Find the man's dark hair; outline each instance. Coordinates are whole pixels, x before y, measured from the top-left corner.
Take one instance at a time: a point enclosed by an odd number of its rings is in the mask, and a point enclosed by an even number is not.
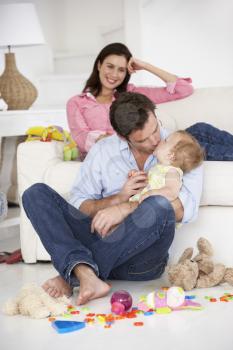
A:
[[[123,137],[127,138],[130,133],[143,128],[149,117],[148,112],[151,112],[155,115],[154,111],[156,107],[154,103],[148,98],[144,94],[129,92],[125,92],[120,94],[118,98],[113,102],[110,108],[110,121],[112,126],[116,133]]]

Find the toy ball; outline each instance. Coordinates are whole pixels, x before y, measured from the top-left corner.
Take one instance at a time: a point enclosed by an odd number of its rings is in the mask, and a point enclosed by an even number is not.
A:
[[[118,302],[114,302],[112,303],[111,312],[116,314],[118,315],[122,315],[125,311],[125,307],[122,303]]]
[[[124,311],[126,311],[130,309],[132,305],[132,298],[130,294],[126,291],[124,290],[120,290],[115,292],[114,292],[111,297],[111,305],[112,303],[113,308],[116,307],[116,305],[113,306],[113,304],[117,304],[117,308],[118,307],[120,306],[118,304],[122,304],[124,307]]]
[[[180,287],[173,286],[175,287],[170,287],[167,291],[167,305],[172,308],[175,308],[180,306],[184,303],[185,299],[185,294],[184,290]]]

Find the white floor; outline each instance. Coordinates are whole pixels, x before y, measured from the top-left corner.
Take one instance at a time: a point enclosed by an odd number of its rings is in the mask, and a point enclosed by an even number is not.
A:
[[[35,320],[20,316],[9,317],[0,312],[0,350],[41,349],[45,350],[50,349],[92,349],[99,350],[111,348],[112,350],[127,349],[142,349],[146,348],[164,350],[162,349],[197,350],[207,349],[216,350],[233,350],[233,333],[232,329],[233,319],[233,301],[212,303],[203,297],[207,296],[220,297],[226,292],[233,293],[233,287],[222,286],[205,290],[195,290],[189,294],[196,294],[196,301],[204,306],[203,311],[177,311],[170,314],[146,316],[141,315],[134,319],[126,319],[115,322],[110,329],[106,329],[97,321],[92,325],[87,325],[85,329],[65,334],[57,334],[47,319]],[[15,295],[21,286],[28,282],[35,282],[40,285],[44,280],[55,275],[55,271],[50,263],[30,264],[19,263],[12,265],[0,264],[0,309],[7,299]],[[132,293],[135,307],[140,296],[148,293],[166,284],[165,279],[143,283],[139,282],[133,283],[116,281],[112,283],[112,290],[125,289]],[[12,251],[19,248],[19,231],[17,226],[8,229],[0,227],[0,251]],[[110,313],[110,295],[104,298],[90,302],[88,306],[91,313]],[[83,321],[86,313],[79,308],[82,312],[77,316],[72,316],[71,320]],[[141,327],[137,327],[132,324],[136,321],[141,321],[145,324]],[[71,302],[75,304],[75,295]],[[58,317],[59,321],[64,318]]]

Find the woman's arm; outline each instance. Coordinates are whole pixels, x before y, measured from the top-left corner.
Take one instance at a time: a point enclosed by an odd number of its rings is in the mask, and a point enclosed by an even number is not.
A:
[[[149,98],[155,103],[162,103],[179,99],[185,98],[193,93],[193,88],[191,84],[192,80],[189,78],[180,78],[173,74],[163,70],[146,62],[137,59],[133,57],[129,60],[128,68],[129,72],[133,73],[139,70],[145,70],[153,74],[159,78],[166,83],[166,87],[137,87],[132,84],[129,84],[127,90],[133,92],[138,92],[144,94]]]
[[[151,64],[132,57],[129,61],[128,64],[128,70],[130,74],[131,74],[137,71],[138,70],[145,70],[153,74],[162,80],[166,83],[171,83],[176,81],[177,80],[177,76],[173,74],[159,68]]]

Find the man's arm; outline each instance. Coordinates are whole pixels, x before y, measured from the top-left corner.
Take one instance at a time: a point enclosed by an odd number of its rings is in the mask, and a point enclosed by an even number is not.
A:
[[[109,234],[130,214],[137,208],[138,204],[138,202],[127,202],[116,205],[115,205],[111,207],[100,210],[97,213],[94,217],[92,221],[91,230],[92,232],[96,231],[97,232],[103,237],[104,237]]]
[[[184,209],[182,203],[178,197],[177,199],[171,202],[171,204],[174,210],[176,219],[176,222],[181,222],[183,219],[184,213]]]
[[[139,171],[134,177],[127,179],[123,187],[119,193],[108,197],[97,200],[88,199],[82,202],[79,208],[81,211],[89,216],[94,217],[99,211],[109,207],[117,205],[128,202],[129,198],[133,195],[139,193],[146,185],[147,175],[143,171]],[[128,205],[129,206],[124,205],[123,207],[124,211],[128,209],[129,213],[132,206]]]
[[[184,214],[182,219],[182,223],[186,223],[191,222],[195,220],[198,214],[199,207],[202,193],[203,179],[203,165],[202,165],[197,168],[187,173],[183,176],[183,184],[181,188],[181,190],[179,194],[179,199],[184,209]]]

